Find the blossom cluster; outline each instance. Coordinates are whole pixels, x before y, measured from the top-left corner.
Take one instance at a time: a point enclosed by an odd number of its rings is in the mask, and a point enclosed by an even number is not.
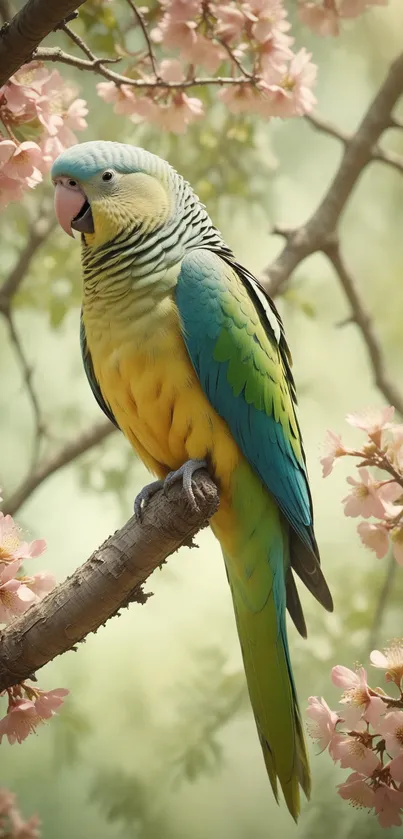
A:
[[[19,200],[27,187],[35,187],[42,179],[44,174],[48,172],[53,162],[63,149],[72,145],[78,141],[73,131],[86,129],[87,125],[85,118],[88,112],[85,100],[77,98],[76,90],[64,80],[57,70],[50,71],[39,61],[25,65],[0,88],[0,122],[2,126],[0,133],[0,208],[12,201]]]
[[[134,87],[122,84],[118,87],[112,82],[102,82],[97,85],[98,94],[106,101],[114,103],[116,112],[128,114],[133,121],[146,120],[167,130],[182,133],[190,122],[203,116],[204,111],[201,99],[188,95],[180,85],[188,79],[216,73],[219,69],[223,78],[241,78],[243,83],[221,84],[217,97],[234,113],[247,112],[267,118],[274,116],[289,117],[303,114],[312,110],[315,100],[312,90],[316,75],[316,68],[310,61],[311,56],[304,48],[295,54],[292,49],[294,38],[289,35],[290,25],[282,0],[250,0],[246,2],[207,2],[203,0],[160,0],[160,16],[150,34],[151,42],[164,48],[164,53],[173,51],[177,57],[163,58],[157,68],[158,77],[163,81],[177,83],[178,87],[171,90],[164,89],[162,84],[148,89],[146,95],[137,95]],[[149,70],[146,58],[143,67],[138,62],[130,74],[147,81]]]
[[[340,24],[343,19],[352,19],[357,17],[367,10],[371,5],[386,6],[389,0],[298,0],[298,15],[301,22],[307,26],[318,35],[325,36],[337,36],[340,32]]]
[[[8,624],[23,613],[34,603],[38,602],[55,587],[56,581],[53,575],[48,572],[39,572],[32,574],[19,573],[24,560],[30,560],[41,555],[47,546],[43,538],[28,542],[22,539],[20,530],[10,515],[3,515],[0,511],[0,624]],[[0,721],[0,744],[5,736],[10,744],[20,743],[44,721],[52,717],[58,707],[63,703],[63,699],[69,692],[65,689],[57,689],[46,692],[23,682],[0,692],[0,697],[7,697],[8,702],[6,715]]]
[[[359,459],[358,467],[359,481],[352,477],[346,479],[352,489],[343,500],[345,516],[364,518],[357,527],[362,543],[374,552],[378,558],[384,557],[390,548],[398,564],[403,566],[403,424],[393,424],[394,408],[390,406],[380,410],[369,410],[362,414],[351,414],[346,417],[349,424],[358,428],[366,433],[367,439],[363,446],[355,449],[345,447],[340,436],[328,431],[325,456],[321,460],[324,478],[330,474],[336,459],[346,455]],[[377,469],[376,475],[369,471],[368,466]]]
[[[36,815],[32,816],[27,822],[23,819],[16,803],[16,796],[8,790],[4,788],[0,788],[0,839],[39,839],[40,835],[39,824],[39,820]]]
[[[323,752],[326,748],[333,760],[343,768],[354,770],[338,788],[339,796],[357,808],[364,808],[375,813],[382,827],[400,826],[402,822],[403,804],[403,640],[393,642],[383,653],[377,650],[373,651],[370,657],[372,666],[386,670],[386,681],[394,684],[397,688],[397,698],[387,695],[381,688],[373,689],[368,685],[366,669],[359,667],[354,671],[339,665],[332,669],[332,682],[343,690],[339,711],[332,711],[322,697],[310,697],[307,712],[309,719],[307,726],[310,734]]]

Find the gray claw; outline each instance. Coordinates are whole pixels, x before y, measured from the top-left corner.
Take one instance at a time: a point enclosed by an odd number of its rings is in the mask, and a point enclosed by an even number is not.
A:
[[[180,480],[182,481],[186,496],[189,504],[194,510],[198,510],[198,506],[193,489],[192,482],[193,474],[197,471],[203,468],[207,468],[207,464],[205,460],[193,459],[186,462],[177,470],[169,473],[164,482],[163,488],[165,494],[174,483]]]
[[[143,512],[149,501],[160,489],[164,487],[164,481],[159,479],[152,482],[144,487],[137,495],[134,502],[134,514],[137,520],[141,523]]]

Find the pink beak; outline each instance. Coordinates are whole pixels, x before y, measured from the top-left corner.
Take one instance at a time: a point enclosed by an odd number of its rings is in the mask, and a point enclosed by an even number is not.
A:
[[[77,188],[70,187],[63,182],[64,179],[61,179],[56,182],[55,195],[55,199],[54,203],[56,216],[61,227],[67,234],[74,238],[71,226],[73,220],[81,210],[86,200],[85,195]]]

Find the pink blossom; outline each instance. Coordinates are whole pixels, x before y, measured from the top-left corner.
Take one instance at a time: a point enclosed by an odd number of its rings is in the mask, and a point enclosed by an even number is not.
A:
[[[343,799],[348,801],[355,807],[369,809],[373,807],[375,802],[375,795],[373,790],[366,782],[366,776],[358,772],[352,772],[343,784],[338,785],[338,793]]]
[[[352,477],[348,477],[347,481],[353,488],[352,492],[343,499],[344,509],[345,516],[356,517],[360,515],[366,518],[373,516],[383,519],[385,512],[385,508],[382,499],[382,488],[384,488],[384,494],[388,492],[387,487],[388,485],[374,479],[366,468],[359,468],[359,474],[362,481],[357,481]]]
[[[114,109],[117,114],[127,114],[131,115],[134,111],[136,106],[136,97],[133,88],[128,85],[123,84],[118,87],[114,82],[101,82],[95,85],[99,96],[107,102],[114,105]]]
[[[262,95],[255,89],[248,85],[232,85],[223,88],[218,92],[217,96],[228,108],[231,112],[237,114],[247,112],[254,113],[258,113],[262,103]]]
[[[284,32],[291,28],[287,18],[287,13],[284,7],[282,0],[249,0],[248,6],[249,8],[249,16],[252,22],[251,30],[251,34],[253,38],[262,43],[269,38],[277,31]]]
[[[392,778],[397,783],[403,784],[403,754],[399,754],[399,756],[395,757],[388,765],[389,770]]]
[[[2,172],[7,176],[13,178],[24,178],[32,175],[35,170],[41,162],[41,152],[40,148],[35,142],[22,142],[18,147],[15,143],[11,144],[15,147],[12,153],[3,165]],[[2,148],[8,141],[3,142],[5,143],[0,143],[0,153]]]
[[[0,563],[7,563],[16,559],[23,559],[40,556],[46,548],[46,541],[42,539],[35,540],[29,543],[21,540],[19,529],[10,515],[0,517]]]
[[[35,689],[39,695],[35,701],[35,709],[40,718],[43,720],[51,718],[56,712],[59,707],[63,704],[65,697],[69,694],[69,690],[62,688],[47,691],[47,692]]]
[[[78,98],[73,101],[68,107],[64,115],[64,126],[73,131],[78,130],[84,130],[89,126],[84,118],[88,113],[88,109],[85,100]]]
[[[15,805],[16,798],[15,794],[11,793],[9,790],[0,787],[0,816],[7,815],[8,811]]]
[[[260,69],[265,83],[268,85],[280,82],[287,72],[287,63],[292,59],[293,55],[290,49],[291,38],[280,32],[275,32],[260,45],[259,50]]]
[[[203,103],[197,98],[189,97],[181,91],[173,97],[170,103],[160,105],[158,109],[153,116],[153,122],[165,130],[180,134],[185,132],[188,125],[195,120],[203,117]]]
[[[16,579],[7,579],[9,572],[9,566],[0,576],[0,623],[9,623],[17,616],[24,613],[35,600],[35,594],[25,585]]]
[[[318,741],[321,751],[328,747],[336,735],[336,725],[339,719],[338,715],[330,709],[325,700],[321,697],[310,696],[308,700],[309,704],[306,714],[310,719],[307,724],[307,728],[309,733],[312,738]]]
[[[331,755],[334,761],[340,760],[340,764],[342,768],[351,768],[359,772],[364,775],[369,776],[377,769],[381,768],[382,764],[373,750],[364,745],[359,738],[340,734],[333,738],[331,746]]]
[[[375,809],[379,822],[382,827],[400,826],[402,822],[400,815],[401,809],[403,806],[403,791],[395,790],[382,782],[375,792],[375,798],[374,803]]]
[[[13,809],[9,815],[12,832],[9,839],[39,839],[40,835],[39,825],[41,824],[38,816],[34,815],[27,821],[23,820],[20,814],[17,810]]]
[[[384,717],[379,726],[379,733],[384,737],[387,751],[393,758],[403,754],[403,711],[396,710],[387,713]]]
[[[360,413],[354,413],[346,415],[346,421],[351,425],[365,431],[373,442],[380,448],[382,431],[391,427],[391,421],[393,417],[395,408],[390,405],[382,409],[375,409],[369,408]]]
[[[238,41],[241,37],[245,28],[246,18],[244,12],[228,3],[217,3],[212,6],[212,10],[217,20],[218,25],[215,31],[218,37],[222,40],[228,43]]]
[[[23,583],[36,595],[36,600],[38,601],[47,595],[51,591],[52,591],[56,584],[56,579],[54,575],[48,572],[39,572],[29,577],[25,576],[20,578]]]
[[[311,111],[316,103],[316,99],[312,92],[312,88],[316,79],[317,67],[310,61],[311,55],[303,47],[293,58],[285,75],[277,84],[267,85],[267,92],[270,98],[270,115],[284,118],[303,115]]]
[[[0,173],[0,208],[8,205],[9,202],[22,200],[23,192],[23,182],[9,178]]]
[[[4,736],[6,736],[10,744],[20,743],[27,738],[29,734],[35,731],[37,726],[43,722],[41,717],[37,712],[33,701],[26,699],[16,699],[9,709],[5,717],[0,720],[0,745]]]
[[[337,36],[339,33],[339,14],[335,7],[334,3],[319,5],[314,2],[305,2],[305,0],[298,0],[298,16],[301,22],[317,34],[321,36]]]
[[[387,671],[385,677],[386,681],[394,681],[399,687],[403,676],[403,641],[396,639],[385,649],[383,653],[378,650],[372,651],[370,655],[371,664],[377,668],[383,669]]]
[[[326,439],[325,437],[324,447],[326,454],[320,461],[323,470],[321,475],[326,478],[332,471],[335,459],[346,454],[346,450],[342,442],[341,437],[328,429]]]
[[[389,545],[389,537],[388,530],[385,525],[378,523],[361,522],[358,526],[357,529],[363,544],[367,547],[375,552],[378,559],[383,558],[387,553]]]
[[[159,68],[159,74],[161,78],[165,81],[170,82],[182,82],[185,78],[183,70],[183,64],[179,60],[175,59],[166,59],[161,62]]]
[[[359,667],[355,672],[343,666],[339,665],[332,668],[332,681],[336,686],[344,688],[343,696],[340,703],[351,706],[340,714],[349,727],[357,729],[359,726],[357,725],[362,718],[374,727],[378,725],[380,718],[385,711],[385,706],[382,699],[371,695],[368,688],[367,675],[366,671],[363,667]]]

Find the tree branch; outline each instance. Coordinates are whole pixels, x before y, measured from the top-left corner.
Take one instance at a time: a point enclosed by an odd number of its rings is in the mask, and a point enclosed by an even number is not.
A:
[[[334,267],[346,297],[350,305],[352,314],[351,319],[360,329],[369,356],[370,366],[374,375],[375,384],[390,404],[395,406],[396,410],[403,416],[403,396],[386,373],[381,347],[375,332],[372,320],[359,295],[354,279],[347,269],[340,252],[340,245],[335,238],[332,242],[329,241],[323,250]]]
[[[343,210],[365,167],[373,159],[379,138],[386,129],[392,126],[392,111],[403,92],[403,53],[391,65],[389,72],[355,134],[348,138],[329,125],[327,133],[340,139],[345,145],[345,150],[340,164],[331,184],[320,205],[305,225],[288,233],[286,244],[277,259],[263,272],[267,290],[273,297],[282,292],[293,271],[305,258],[316,252],[324,249],[328,238],[334,234]],[[311,118],[311,122],[318,128],[318,119]],[[325,130],[322,122],[321,130]]]
[[[83,4],[84,0],[29,0],[23,7],[0,33],[0,86],[6,83],[12,75],[24,64],[31,60],[33,52],[48,34],[53,31],[80,6]]]
[[[33,57],[36,60],[67,64],[81,70],[95,72],[119,86],[123,84],[139,89],[151,89],[180,90],[200,86],[247,85],[257,83],[258,79],[252,80],[245,76],[233,77],[195,77],[181,81],[166,81],[159,78],[152,80],[140,78],[135,79],[118,73],[102,65],[108,63],[115,62],[116,59],[96,57],[89,59],[84,59],[70,54],[57,47],[36,49]]]
[[[144,18],[141,12],[133,2],[133,0],[126,0],[132,10],[136,19],[138,24],[142,31],[146,45],[147,52],[154,75],[157,80],[159,77],[156,61],[151,41]]]
[[[92,448],[98,445],[118,430],[109,421],[105,420],[97,423],[90,429],[64,445],[58,453],[38,464],[26,477],[14,493],[2,503],[2,513],[14,516],[19,509],[43,482],[54,473],[68,465]]]
[[[33,606],[21,617],[0,632],[0,691],[30,677],[34,672],[59,655],[71,649],[132,601],[144,603],[147,597],[143,592],[141,586],[154,570],[164,562],[167,557],[185,543],[205,525],[218,507],[218,490],[205,470],[200,470],[193,480],[199,507],[197,512],[189,507],[182,485],[171,487],[167,497],[162,490],[152,498],[145,511],[141,525],[132,517],[123,528],[110,537],[72,576],[58,586],[41,602]]]
[[[56,227],[57,223],[55,218],[40,217],[37,222],[30,224],[30,230],[29,237],[24,248],[19,255],[16,265],[11,271],[8,277],[0,287],[0,312],[6,316],[9,312],[11,300],[18,290],[21,283],[26,275],[31,262],[39,249]]]

